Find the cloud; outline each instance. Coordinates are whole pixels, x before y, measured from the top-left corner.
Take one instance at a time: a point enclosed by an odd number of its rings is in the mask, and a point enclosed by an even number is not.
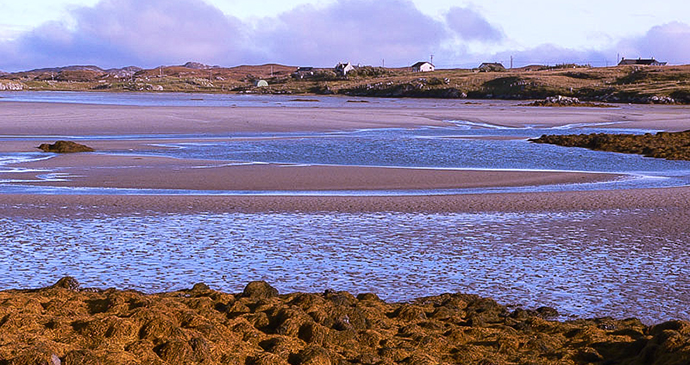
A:
[[[340,0],[326,7],[302,6],[282,14],[276,18],[266,20],[265,28],[256,33],[264,52],[266,61],[279,59],[289,63],[302,64],[330,65],[340,61],[349,61],[367,64],[380,64],[383,58],[390,65],[404,65],[427,58],[448,37],[448,32],[444,24],[420,12],[411,1],[401,0]]]
[[[446,15],[446,21],[449,27],[462,39],[470,41],[484,41],[497,42],[504,39],[504,34],[500,29],[492,25],[480,14],[469,8],[452,7]]]
[[[597,67],[604,66],[611,66],[615,64],[615,54],[611,55],[607,52],[596,50],[580,50],[565,48],[551,44],[544,44],[525,50],[509,51],[505,51],[494,54],[490,61],[503,62],[507,68],[510,64],[510,59],[513,57],[515,67],[520,67],[528,65],[546,65],[567,64],[571,63],[584,65],[587,64]]]
[[[599,50],[574,50],[547,44],[521,50],[508,50],[505,44],[511,42],[501,28],[488,22],[480,13],[471,8],[453,7],[440,20],[424,14],[409,0],[333,0],[322,6],[303,5],[273,17],[243,21],[201,0],[102,0],[94,6],[73,8],[66,22],[47,22],[11,40],[0,41],[0,68],[8,71],[76,64],[92,64],[104,67],[120,67],[130,65],[150,67],[183,63],[190,60],[228,66],[246,63],[254,64],[272,62],[295,65],[330,66],[342,61],[379,66],[384,58],[386,66],[402,66],[427,59],[431,53],[440,64],[453,65],[487,61],[502,61],[508,65],[510,56],[514,56],[516,66],[530,64],[578,63],[599,66],[615,63],[616,52],[627,57],[653,57],[672,63],[688,63],[690,59],[690,25],[676,22],[654,27],[642,36],[624,40]],[[472,53],[472,49],[482,49],[484,45],[490,49],[506,50],[492,55]]]
[[[690,64],[690,45],[687,41],[690,37],[690,25],[678,22],[673,22],[652,28],[642,36],[628,38],[601,49],[582,50],[565,48],[550,44],[545,44],[525,50],[513,51],[503,51],[491,56],[493,60],[510,61],[510,56],[514,57],[516,67],[532,64],[544,64],[553,65],[561,63],[589,64],[596,67],[617,65],[617,55],[628,58],[654,58],[674,64]]]
[[[5,55],[0,62],[0,68],[19,69],[74,64],[93,64],[105,67],[132,65],[152,67],[162,64],[178,64],[190,60],[213,64],[230,65],[245,63],[277,62],[296,65],[328,66],[343,61],[378,65],[385,59],[386,65],[406,65],[429,57],[451,34],[444,23],[421,13],[410,0],[338,0],[324,7],[302,6],[276,16],[249,23],[223,13],[218,9],[200,0],[103,0],[92,7],[79,7],[72,11],[69,25],[59,22],[45,23],[13,41],[0,43],[0,54]]]
[[[227,16],[217,9],[199,0],[103,0],[93,7],[79,7],[72,12],[74,27],[58,22],[45,23],[13,42],[5,42],[0,49],[13,56],[16,66],[51,66],[67,64],[95,64],[108,67],[133,64],[147,66],[168,62],[181,62],[192,59],[204,60],[209,63],[235,61],[236,52],[246,42],[242,24],[238,19]]]
[[[666,61],[672,64],[686,64],[690,63],[690,29],[690,25],[679,22],[674,22],[653,27],[647,33],[642,36],[621,41],[617,46],[617,51],[622,56],[628,58],[649,58],[653,57],[661,61]]]

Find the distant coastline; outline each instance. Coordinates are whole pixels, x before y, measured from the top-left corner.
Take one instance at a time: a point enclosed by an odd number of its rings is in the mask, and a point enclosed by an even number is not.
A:
[[[690,77],[690,65],[676,66],[647,66],[633,65],[597,68],[584,65],[531,66],[512,69],[437,69],[431,72],[416,72],[410,67],[396,68],[360,66],[345,74],[339,73],[337,68],[312,68],[272,64],[230,67],[210,66],[194,62],[176,66],[164,66],[148,69],[132,66],[116,69],[105,69],[95,66],[69,66],[0,74],[0,91],[95,91],[118,92],[174,92],[297,95],[341,95],[365,97],[468,99],[531,100],[560,96],[579,99],[585,102],[652,104],[690,104],[690,88],[685,84]]]

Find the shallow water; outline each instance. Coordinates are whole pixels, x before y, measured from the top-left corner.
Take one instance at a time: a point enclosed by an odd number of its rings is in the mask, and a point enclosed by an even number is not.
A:
[[[562,213],[498,213],[484,214],[368,213],[160,214],[32,219],[10,214],[0,216],[0,289],[47,286],[66,275],[75,276],[84,286],[130,288],[151,292],[188,288],[201,281],[219,290],[238,292],[250,280],[265,279],[284,292],[333,289],[375,293],[387,300],[399,301],[446,292],[475,293],[525,307],[552,306],[566,316],[593,317],[609,315],[617,318],[638,317],[649,323],[673,319],[690,320],[690,255],[688,231],[668,233],[662,219],[673,213],[661,210],[615,210]],[[215,136],[189,135],[134,135],[115,138],[170,140],[139,153],[183,158],[216,159],[223,161],[385,166],[424,168],[592,171],[630,174],[628,179],[606,183],[514,188],[418,191],[322,192],[318,195],[366,195],[441,194],[608,189],[689,185],[690,162],[657,160],[635,156],[527,143],[524,139],[545,134],[608,132],[644,133],[649,131],[610,129],[611,125],[574,125],[547,129],[532,127],[514,129],[457,121],[453,127],[439,128],[366,130],[331,133],[244,134]],[[18,93],[0,93],[1,100],[135,105],[312,107],[343,106],[348,98],[318,98],[316,103],[281,97],[172,94]],[[0,154],[0,171],[10,178],[0,182],[0,193],[79,194],[200,194],[196,191],[52,188],[49,181],[64,177],[45,170],[46,184],[35,188],[12,182],[12,173],[26,172],[11,163],[46,158],[39,153]],[[357,107],[378,106],[405,107],[403,99],[374,99]],[[216,191],[203,194],[286,194],[282,192],[238,192]],[[457,101],[414,101],[427,106],[453,104]],[[213,138],[221,141],[198,143],[198,138]],[[101,136],[82,136],[71,139],[112,138]],[[22,207],[0,206],[5,213]],[[0,136],[1,141],[28,137]],[[292,194],[315,194],[307,191]]]
[[[318,192],[319,195],[358,195],[465,194],[469,193],[622,189],[684,186],[690,184],[690,161],[671,161],[640,156],[530,143],[526,139],[548,134],[596,133],[644,133],[650,131],[613,129],[606,125],[592,126],[563,126],[555,128],[507,128],[467,122],[457,121],[449,127],[424,127],[412,129],[387,128],[333,132],[286,133],[243,133],[227,135],[132,135],[116,137],[134,141],[156,139],[160,142],[149,145],[149,149],[134,152],[127,150],[107,152],[112,154],[161,156],[185,159],[216,160],[220,163],[273,163],[307,165],[372,166],[403,168],[593,172],[624,174],[627,178],[604,183],[471,189],[457,189],[426,191],[346,191]],[[316,192],[218,191],[119,189],[52,188],[49,181],[40,186],[24,186],[21,182],[6,178],[0,182],[0,192],[9,193],[56,194],[162,194],[189,195],[197,194],[234,195],[308,195]],[[0,172],[11,172],[2,167],[19,158],[46,158],[34,153],[12,156],[0,154]],[[88,140],[109,139],[113,136],[83,136],[64,139]],[[29,139],[25,137],[0,135],[0,140]],[[53,181],[55,175],[47,174]]]
[[[386,300],[400,301],[447,292],[476,293],[494,298],[505,304],[517,304],[532,308],[544,305],[555,307],[565,316],[591,317],[608,315],[618,318],[637,316],[650,323],[675,318],[690,320],[690,272],[686,231],[672,237],[630,223],[665,213],[658,211],[599,211],[595,212],[553,213],[432,214],[390,213],[346,214],[336,213],[305,214],[301,213],[154,215],[60,219],[0,218],[0,288],[47,286],[66,274],[78,278],[84,286],[130,288],[151,292],[188,288],[197,282],[204,282],[216,289],[238,293],[249,280],[267,280],[283,292],[303,291],[318,292],[329,288],[357,293],[374,292]]]

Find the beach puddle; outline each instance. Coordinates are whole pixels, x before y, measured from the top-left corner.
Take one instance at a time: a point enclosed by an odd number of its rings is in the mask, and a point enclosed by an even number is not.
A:
[[[128,215],[61,219],[0,218],[0,289],[47,286],[65,275],[74,276],[86,286],[129,288],[153,293],[191,287],[195,282],[204,282],[216,289],[237,293],[250,280],[267,280],[283,292],[317,292],[329,289],[376,293],[385,300],[400,301],[447,292],[475,293],[495,298],[502,303],[527,307],[552,306],[566,316],[587,317],[612,316],[617,318],[638,317],[649,323],[672,319],[690,320],[690,273],[686,231],[670,236],[650,225],[635,224],[663,217],[667,212],[649,210],[554,213],[430,214],[414,213],[308,214],[304,213]]]

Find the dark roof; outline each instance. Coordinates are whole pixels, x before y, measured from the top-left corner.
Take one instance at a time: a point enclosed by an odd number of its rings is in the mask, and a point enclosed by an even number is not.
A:
[[[482,63],[479,67],[479,68],[490,67],[499,67],[504,68],[504,66],[500,63]]]
[[[420,67],[425,64],[430,64],[432,66],[434,65],[429,62],[423,61],[419,62],[418,62],[411,66],[411,67],[416,68]]]
[[[313,71],[314,68],[312,67],[299,67],[297,70],[297,72],[308,71]]]
[[[642,58],[634,59],[628,59],[622,58],[619,64],[620,65],[643,65],[662,66],[667,64],[667,62],[660,62],[654,59],[655,58],[647,59],[640,59]]]

